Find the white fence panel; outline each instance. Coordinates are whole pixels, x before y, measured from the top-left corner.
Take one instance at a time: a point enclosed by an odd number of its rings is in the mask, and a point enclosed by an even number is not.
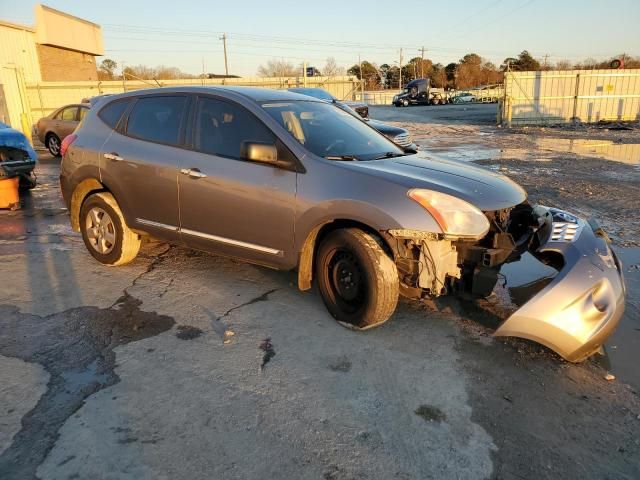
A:
[[[640,69],[631,70],[585,70],[563,71],[511,72],[505,73],[505,93],[500,112],[502,123],[509,126],[515,124],[595,123],[602,121],[640,121]]]

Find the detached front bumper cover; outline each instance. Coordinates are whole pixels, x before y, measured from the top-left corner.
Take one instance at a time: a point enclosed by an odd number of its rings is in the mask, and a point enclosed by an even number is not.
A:
[[[614,330],[624,313],[625,287],[620,263],[606,241],[606,235],[594,225],[561,210],[537,206],[534,210],[542,226],[538,231],[540,246],[531,252],[534,256],[552,252],[563,256],[564,265],[550,283],[501,324],[494,335],[519,337],[535,341],[548,347],[570,362],[582,361],[597,351]]]

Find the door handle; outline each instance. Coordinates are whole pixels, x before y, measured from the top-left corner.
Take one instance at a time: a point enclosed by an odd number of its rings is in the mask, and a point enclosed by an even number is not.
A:
[[[180,170],[181,175],[182,174],[187,175],[192,178],[205,178],[208,176],[197,169],[188,169],[184,168]]]
[[[113,152],[111,153],[106,153],[102,156],[104,156],[104,158],[115,161],[121,161],[124,159],[117,154],[118,153]]]

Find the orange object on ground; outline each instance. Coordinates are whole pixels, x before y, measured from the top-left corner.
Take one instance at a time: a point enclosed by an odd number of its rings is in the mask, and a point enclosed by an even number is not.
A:
[[[12,178],[0,180],[0,208],[8,208],[14,210],[20,208],[19,195],[19,177],[14,177]]]

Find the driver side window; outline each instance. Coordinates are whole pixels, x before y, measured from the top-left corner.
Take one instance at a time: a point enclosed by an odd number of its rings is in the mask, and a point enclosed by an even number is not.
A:
[[[198,151],[235,159],[241,159],[241,148],[243,142],[269,143],[275,144],[275,136],[260,120],[239,105],[211,98],[200,98],[197,104],[194,129],[194,148]]]

